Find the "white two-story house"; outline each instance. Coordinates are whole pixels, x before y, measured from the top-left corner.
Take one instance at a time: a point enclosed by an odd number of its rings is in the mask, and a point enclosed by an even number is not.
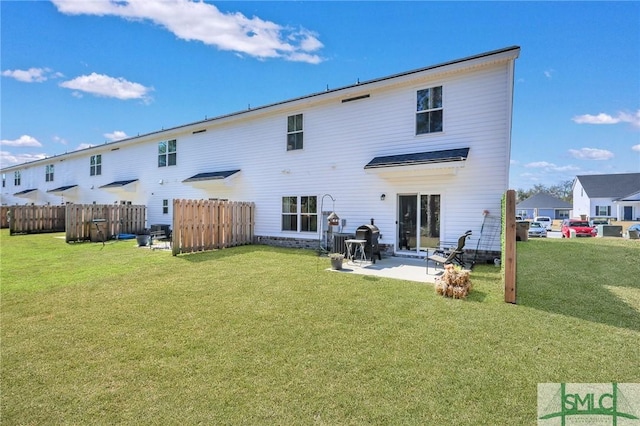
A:
[[[581,175],[576,177],[573,183],[573,207],[574,215],[580,216],[609,218],[622,221],[640,220],[640,173],[623,173],[619,174],[589,175]]]
[[[342,220],[332,231],[349,233],[374,219],[380,231],[380,244],[390,253],[419,255],[437,239],[454,241],[469,228],[475,234],[467,245],[474,248],[486,213],[500,217],[501,199],[508,186],[515,60],[519,57],[520,47],[510,47],[469,57],[188,124],[3,169],[2,204],[120,203],[146,204],[148,224],[172,223],[172,199],[222,199],[255,202],[255,234],[261,243],[315,247],[323,232],[326,215],[333,210]],[[500,252],[500,243],[497,239],[488,250]]]

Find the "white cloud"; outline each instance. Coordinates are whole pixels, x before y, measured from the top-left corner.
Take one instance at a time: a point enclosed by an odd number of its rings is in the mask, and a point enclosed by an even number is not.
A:
[[[122,100],[137,99],[141,99],[146,102],[150,101],[149,92],[154,89],[146,87],[138,83],[128,81],[123,78],[117,78],[95,73],[91,73],[93,74],[80,76],[68,81],[60,83],[61,87],[75,90],[74,96],[80,95],[77,91],[89,93],[98,96],[117,98]]]
[[[76,147],[76,151],[93,147],[94,146],[96,145],[92,144],[86,143],[82,143]]]
[[[636,151],[640,152],[640,144],[632,146],[632,148],[630,148],[634,151]]]
[[[593,148],[584,148],[577,150],[573,149],[569,149],[569,152],[574,158],[586,160],[606,160],[610,159],[614,157],[614,155],[611,151]]]
[[[66,140],[58,136],[54,136],[53,139],[54,141],[63,145],[67,145],[69,143]]]
[[[13,154],[9,152],[5,151],[0,151],[0,167],[5,168],[14,165],[38,160],[43,159],[47,157],[47,155],[43,153],[39,154]]]
[[[615,116],[604,113],[600,113],[596,115],[585,114],[576,116],[571,119],[576,123],[581,124],[608,124],[629,123],[635,127],[640,127],[640,109],[634,113],[620,112]]]
[[[27,135],[21,135],[18,139],[12,140],[8,140],[4,139],[0,141],[1,145],[17,147],[41,147],[42,145],[37,139],[31,136]]]
[[[110,141],[115,141],[124,139],[128,137],[128,136],[125,132],[121,131],[115,131],[112,133],[106,133],[102,135]]]
[[[322,58],[314,53],[323,47],[316,33],[303,28],[294,29],[255,17],[249,18],[240,13],[222,13],[213,4],[183,0],[168,0],[162,1],[140,0],[119,1],[105,0],[84,1],[70,0],[52,0],[61,13],[72,15],[84,14],[102,16],[117,16],[131,20],[148,20],[166,29],[182,39],[199,41],[222,50],[237,52],[261,59],[272,58],[280,58],[291,61],[305,62],[315,64],[322,62]]]
[[[32,83],[35,82],[43,82],[51,78],[61,77],[63,75],[60,73],[54,73],[51,69],[47,68],[31,68],[27,70],[6,70],[2,72],[2,76],[10,77],[22,82]]]
[[[554,73],[555,75],[555,70],[553,69],[548,69],[550,70],[545,70],[544,73],[545,77],[550,80],[551,78],[552,80]]]
[[[547,171],[565,172],[570,171],[575,171],[580,169],[574,165],[559,166],[553,163],[542,161],[540,162],[533,162],[525,164],[524,167],[529,168],[543,169]]]

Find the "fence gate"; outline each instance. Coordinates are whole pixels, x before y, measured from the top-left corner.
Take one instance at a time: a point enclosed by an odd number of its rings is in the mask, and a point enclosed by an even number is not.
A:
[[[173,214],[172,237],[173,255],[224,248],[239,245],[252,244],[254,236],[254,215],[255,207],[254,203],[244,202],[234,202],[214,200],[191,200],[175,199],[173,203]]]

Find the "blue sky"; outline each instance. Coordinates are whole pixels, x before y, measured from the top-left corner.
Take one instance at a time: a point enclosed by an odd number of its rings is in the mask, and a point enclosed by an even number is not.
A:
[[[0,1],[1,23],[1,92],[0,163],[3,167],[204,119],[344,86],[518,44],[522,49],[516,67],[510,187],[527,189],[536,184],[554,185],[580,174],[640,172],[640,2],[282,2],[191,2],[184,0],[161,1],[58,0],[49,1]]]

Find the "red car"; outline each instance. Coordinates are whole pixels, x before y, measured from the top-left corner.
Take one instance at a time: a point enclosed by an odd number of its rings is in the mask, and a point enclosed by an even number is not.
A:
[[[564,219],[561,228],[562,238],[570,238],[571,230],[573,229],[577,237],[585,236],[588,237],[595,237],[597,234],[597,228],[590,226],[588,221],[579,219]]]

